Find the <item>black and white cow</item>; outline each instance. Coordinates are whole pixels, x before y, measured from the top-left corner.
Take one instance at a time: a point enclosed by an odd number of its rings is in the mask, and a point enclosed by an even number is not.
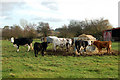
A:
[[[33,39],[31,38],[22,38],[14,39],[12,36],[11,41],[12,42],[14,47],[17,47],[17,53],[19,50],[19,46],[27,45],[28,47],[28,52],[30,50],[30,46],[33,50],[32,43]]]
[[[44,56],[44,51],[46,51],[47,45],[48,47],[47,42],[43,42],[41,43],[35,42],[34,45],[34,49],[35,57],[37,57],[39,51],[41,51],[42,56]]]
[[[78,54],[81,50],[81,46],[82,47],[84,48],[84,52],[86,52],[86,47],[89,45],[91,45],[90,41],[77,40],[75,42],[75,49],[76,47]]]
[[[72,47],[74,43],[74,40],[69,38],[66,38],[67,42],[66,43],[66,52],[67,50],[67,53],[71,46]]]

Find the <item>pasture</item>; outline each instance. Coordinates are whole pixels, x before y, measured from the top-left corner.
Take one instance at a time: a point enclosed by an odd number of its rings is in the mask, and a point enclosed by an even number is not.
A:
[[[65,54],[61,52],[55,53],[59,55],[56,55],[48,55],[46,52],[46,55],[44,57],[39,53],[38,57],[35,57],[33,51],[27,52],[27,47],[20,47],[20,51],[18,52],[16,52],[16,48],[14,47],[13,46],[11,42],[6,40],[3,40],[2,43],[2,78],[118,78],[118,62],[119,56],[117,55],[106,55],[100,56],[96,55],[90,56],[85,56],[73,57],[72,55],[64,56],[62,55]],[[117,50],[118,50],[118,43],[113,43],[112,48],[112,49]],[[34,42],[39,42],[39,40],[34,40],[33,43],[34,45]],[[47,48],[50,50],[51,49],[51,45]]]

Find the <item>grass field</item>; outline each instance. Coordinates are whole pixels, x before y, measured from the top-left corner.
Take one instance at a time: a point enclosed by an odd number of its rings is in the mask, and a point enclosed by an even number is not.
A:
[[[112,44],[112,49],[117,50],[119,50],[120,52],[120,42],[115,42],[113,43]]]
[[[88,56],[84,57],[84,56],[75,57],[71,56],[53,55],[48,55],[46,54],[43,58],[39,52],[38,58],[34,57],[34,53],[33,51],[27,52],[27,47],[20,47],[20,52],[16,52],[16,48],[10,43],[10,41],[3,40],[2,43],[2,78],[118,78],[118,61],[119,57],[117,56],[112,55],[96,56]],[[118,50],[118,45],[117,43],[113,43],[112,47],[114,48],[112,49]],[[39,42],[38,40],[34,40],[34,42]],[[50,48],[49,46],[48,49]]]

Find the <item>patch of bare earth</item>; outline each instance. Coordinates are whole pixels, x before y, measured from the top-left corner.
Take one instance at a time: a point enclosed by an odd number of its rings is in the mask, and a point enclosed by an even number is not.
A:
[[[115,56],[120,55],[120,51],[115,50],[111,50],[111,52],[109,53],[107,53],[107,50],[103,49],[99,54],[98,50],[92,51],[94,52],[86,51],[88,52],[83,52],[79,53],[79,56],[86,56],[99,55],[99,56],[106,55],[117,55]],[[56,51],[52,50],[47,50],[45,53],[45,55],[50,55],[63,56],[74,56],[75,55],[75,51],[67,51],[64,49],[65,50],[57,49]]]

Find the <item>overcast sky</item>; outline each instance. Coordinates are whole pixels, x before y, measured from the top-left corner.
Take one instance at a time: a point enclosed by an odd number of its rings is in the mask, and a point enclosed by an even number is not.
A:
[[[81,21],[87,19],[87,20],[96,19],[105,18],[103,19],[108,19],[109,21],[113,26],[114,27],[118,27],[118,4],[119,0],[1,0],[0,3],[0,28],[4,27],[6,25],[13,26],[11,25],[16,24],[20,25],[20,20],[27,20],[29,24],[29,22],[37,24],[42,21],[44,22],[48,22],[51,28],[55,29],[56,28],[61,27],[65,24],[68,25],[70,20],[79,20]]]

